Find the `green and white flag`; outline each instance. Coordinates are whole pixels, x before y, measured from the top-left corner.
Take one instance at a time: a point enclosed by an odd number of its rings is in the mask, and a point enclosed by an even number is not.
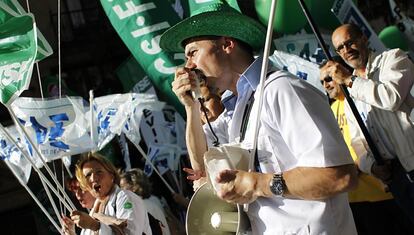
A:
[[[34,20],[32,13],[8,19],[1,24],[0,25],[0,98],[0,102],[6,105],[10,104],[13,100],[19,96],[23,90],[27,89],[30,83],[33,66],[37,52],[37,40]]]
[[[168,1],[164,0],[132,0],[128,1],[122,0],[100,0],[103,8],[113,26],[134,57],[139,63],[154,85],[159,92],[158,96],[162,100],[167,101],[183,113],[183,108],[176,97],[171,90],[171,83],[173,79],[176,66],[184,63],[184,53],[168,53],[163,51],[159,46],[159,40],[162,33],[171,26],[177,23],[181,20]]]
[[[27,13],[20,4],[17,0],[1,0],[0,3],[0,24],[1,24],[14,17],[17,17],[22,15],[26,15]],[[36,56],[36,61],[39,61],[53,54],[53,51],[50,45],[45,38],[38,28],[36,27],[37,38],[38,44],[38,53]]]
[[[195,11],[201,8],[209,5],[212,4],[220,2],[220,0],[188,0],[189,7],[190,13]],[[234,8],[240,12],[240,9],[238,5],[237,0],[226,0],[226,1],[230,6]]]

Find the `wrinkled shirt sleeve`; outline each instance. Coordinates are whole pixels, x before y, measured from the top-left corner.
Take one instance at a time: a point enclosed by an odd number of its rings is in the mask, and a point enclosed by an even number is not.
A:
[[[353,98],[384,110],[393,111],[399,110],[407,95],[409,95],[414,79],[414,65],[405,53],[401,50],[395,49],[384,53],[367,66],[368,78],[370,78],[373,73],[379,73],[378,80],[374,79],[370,79],[357,78],[353,83],[350,93]]]

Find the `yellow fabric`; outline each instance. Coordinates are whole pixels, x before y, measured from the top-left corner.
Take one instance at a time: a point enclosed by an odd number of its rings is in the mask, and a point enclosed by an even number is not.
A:
[[[371,202],[387,200],[393,198],[391,194],[384,191],[384,186],[382,182],[371,176],[361,172],[360,171],[359,176],[358,187],[354,190],[348,193],[350,203],[351,202]],[[350,151],[352,157],[355,162],[357,160],[357,156],[351,145],[351,138],[347,122],[344,111],[345,100],[337,100],[331,104],[331,108],[334,114],[343,135],[346,143]]]

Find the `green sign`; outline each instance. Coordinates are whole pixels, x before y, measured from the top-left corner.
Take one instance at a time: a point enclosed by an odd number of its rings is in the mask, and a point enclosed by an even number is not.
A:
[[[1,24],[0,25],[0,98],[0,102],[7,105],[11,103],[14,99],[20,95],[22,91],[28,88],[37,51],[37,40],[34,20],[32,13],[8,19]]]
[[[134,57],[144,70],[158,91],[159,98],[174,106],[181,114],[184,114],[184,109],[175,95],[171,90],[171,83],[173,79],[176,67],[184,63],[184,53],[169,53],[162,51],[159,45],[159,40],[162,33],[167,29],[181,20],[168,1],[164,0],[151,1],[149,0],[132,0],[128,1],[120,0],[100,0],[103,8],[113,26]]]
[[[0,24],[1,24],[14,17],[16,17],[27,14],[26,12],[17,0],[1,0],[0,3]],[[52,54],[53,52],[52,48],[51,47],[37,27],[36,28],[37,39],[38,45],[36,59],[36,61],[39,61]]]
[[[126,61],[121,64],[116,70],[117,77],[119,78],[122,84],[124,92],[128,92],[131,91],[134,86],[145,77],[146,77],[146,73],[145,72],[137,61],[133,57],[129,57]]]

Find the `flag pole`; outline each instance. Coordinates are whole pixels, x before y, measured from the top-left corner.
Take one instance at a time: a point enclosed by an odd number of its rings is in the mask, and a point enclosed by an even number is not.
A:
[[[49,213],[44,207],[31,190],[23,181],[20,177],[16,172],[14,168],[10,163],[8,160],[4,160],[5,163],[19,182],[25,189],[36,203],[42,211],[54,226],[58,231],[61,231],[61,229],[54,220]]]
[[[61,197],[61,196],[46,177],[40,170],[33,161],[27,154],[18,144],[11,136],[1,123],[0,124],[0,128],[6,136],[7,139],[12,143],[20,150],[22,154],[29,162],[33,167],[36,172],[38,173],[39,177],[44,178],[45,182],[55,194],[64,204],[67,209],[71,212],[77,208],[75,206],[71,207],[66,201],[67,199],[72,206],[73,204],[65,192],[64,196],[66,196],[66,199]],[[53,175],[52,178],[54,178]]]
[[[93,145],[93,149],[94,148],[92,152],[96,152],[96,145],[95,138],[96,140],[94,129],[95,124],[94,119],[94,114],[93,105],[94,95],[93,90],[91,90],[89,91],[89,95],[90,113],[90,134]]]
[[[61,215],[58,210],[55,202],[50,193],[50,191],[48,187],[45,183],[43,179],[41,177],[40,179],[42,184],[44,189],[45,189],[46,194],[49,200],[56,215],[59,220],[62,220]]]
[[[355,104],[350,96],[348,89],[345,85],[341,84],[340,87],[345,96],[346,100],[348,103],[357,122],[363,134],[372,153],[374,158],[378,165],[383,165],[384,163],[383,159],[379,156],[381,156],[364,123],[361,117]],[[316,37],[318,42],[322,49],[328,60],[332,60],[332,57],[325,43],[320,34],[319,30],[314,22],[308,9],[306,5],[303,0],[298,0],[301,7]]]
[[[276,0],[272,0],[269,15],[266,37],[263,54],[263,60],[261,68],[259,87],[257,89],[259,98],[258,99],[258,112],[256,120],[254,120],[253,125],[254,134],[253,137],[253,144],[251,154],[250,154],[248,170],[250,172],[254,171],[254,164],[256,151],[257,147],[259,127],[260,121],[260,117],[259,115],[261,111],[263,104],[263,95],[265,84],[266,77],[268,66],[268,59],[270,52],[272,44],[273,25],[276,5]],[[247,213],[250,204],[243,204],[243,210]]]

